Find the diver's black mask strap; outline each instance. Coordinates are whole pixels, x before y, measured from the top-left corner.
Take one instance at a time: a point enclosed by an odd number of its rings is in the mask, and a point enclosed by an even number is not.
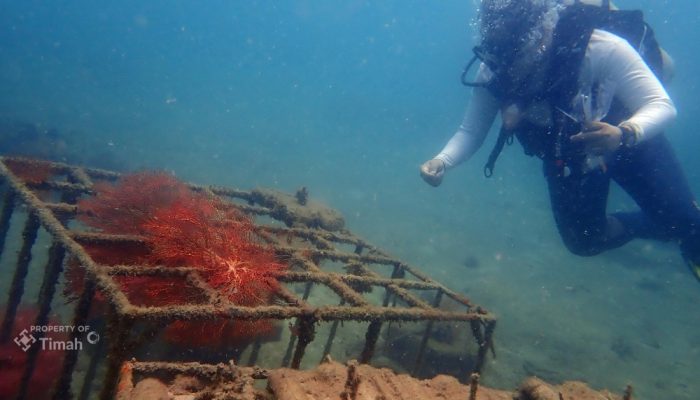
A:
[[[472,50],[474,54],[472,58],[466,66],[461,76],[461,81],[463,85],[470,87],[484,87],[488,86],[489,82],[477,82],[475,81],[471,82],[467,80],[467,76],[469,72],[472,67],[476,62],[478,60],[486,64],[494,73],[497,72],[492,57],[486,52],[482,46],[475,46]]]
[[[486,52],[482,46],[475,46],[472,51],[473,51],[474,55],[465,67],[462,73],[461,77],[461,81],[463,85],[470,87],[485,87],[489,85],[489,81],[485,82],[468,81],[467,78],[468,73],[476,62],[478,60],[482,62],[497,76],[499,69],[497,68],[497,64],[493,58],[490,54]]]
[[[479,56],[475,54],[465,67],[461,75],[461,80],[462,84],[468,87],[482,87],[486,86],[486,82],[471,82],[467,80],[468,78],[467,76],[473,65],[479,60]]]

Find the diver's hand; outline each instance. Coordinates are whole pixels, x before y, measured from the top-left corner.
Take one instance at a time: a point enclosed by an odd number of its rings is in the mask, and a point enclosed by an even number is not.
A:
[[[575,135],[571,136],[570,140],[575,143],[581,143],[584,147],[585,152],[590,155],[603,156],[610,154],[617,150],[621,146],[622,133],[621,129],[616,126],[602,122],[591,122],[584,126],[582,132]]]
[[[436,187],[440,185],[442,181],[446,169],[445,164],[442,160],[436,159],[431,159],[423,164],[420,168],[420,172],[421,176],[426,182],[432,186]]]

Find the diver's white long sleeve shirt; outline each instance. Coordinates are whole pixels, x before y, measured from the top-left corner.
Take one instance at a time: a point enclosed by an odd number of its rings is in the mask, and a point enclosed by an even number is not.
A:
[[[675,119],[676,111],[672,101],[662,85],[637,52],[627,41],[606,31],[594,30],[588,45],[579,76],[579,85],[582,93],[591,93],[596,90],[597,104],[591,105],[599,119],[608,112],[613,98],[617,98],[633,115],[625,122],[633,124],[638,132],[637,143],[660,134]],[[462,123],[457,131],[444,148],[435,158],[442,160],[447,167],[453,167],[470,158],[481,146],[495,118],[500,106],[496,98],[483,88],[475,88]],[[485,80],[490,72],[482,65],[477,75],[477,81]]]

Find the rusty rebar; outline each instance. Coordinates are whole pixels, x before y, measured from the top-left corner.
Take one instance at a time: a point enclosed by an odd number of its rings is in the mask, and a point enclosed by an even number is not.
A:
[[[193,320],[210,320],[224,315],[230,318],[248,320],[271,319],[290,319],[312,313],[317,319],[326,321],[339,320],[369,321],[374,320],[414,322],[430,320],[441,321],[491,321],[493,317],[471,312],[455,312],[430,309],[393,307],[387,308],[371,306],[356,307],[352,306],[321,306],[310,309],[292,305],[244,306],[235,305],[225,306],[218,306],[203,304],[191,304],[160,306],[136,306],[130,304],[120,310],[120,315],[127,315],[136,319],[149,319],[155,321]]]
[[[290,338],[288,342],[286,350],[281,363],[281,367],[289,367],[292,357],[296,343],[297,335],[293,329],[298,325],[298,318],[294,325],[290,325],[289,327],[291,331]]]
[[[33,326],[44,326],[48,324],[51,305],[59,275],[62,271],[65,251],[60,243],[54,242],[50,248],[43,279],[39,294],[38,311]],[[17,400],[23,399],[26,395],[31,376],[34,372],[40,349],[40,345],[33,345],[26,352],[27,356],[18,391]],[[32,334],[38,342],[45,334],[44,333],[40,331]]]
[[[248,358],[248,366],[252,366],[257,364],[257,360],[262,346],[262,338],[258,336],[252,346],[250,355]]]
[[[0,159],[3,163],[6,161],[25,164],[26,165],[40,167],[49,167],[54,173],[68,175],[77,170],[81,170],[90,177],[103,180],[114,180],[121,176],[119,173],[102,169],[96,168],[78,167],[60,162],[34,159],[30,158],[14,156],[2,156]]]
[[[476,400],[477,398],[477,393],[479,386],[480,374],[478,373],[472,373],[470,376],[470,381],[469,379],[470,387],[470,391],[469,400]]]
[[[72,204],[62,203],[44,203],[45,207],[58,217],[68,218],[73,217],[77,214],[77,206]]]
[[[375,349],[376,345],[382,325],[382,320],[374,320],[370,322],[369,326],[365,335],[365,343],[359,361],[364,364],[369,363],[374,354]]]
[[[625,389],[623,397],[623,400],[632,400],[633,390],[632,386],[628,384]]]
[[[481,373],[488,351],[491,350],[493,351],[493,333],[495,329],[496,324],[496,320],[491,320],[485,322],[483,338],[478,348],[477,357],[475,365],[474,372]]]
[[[405,271],[401,263],[398,262],[394,264],[393,269],[391,276],[391,279],[396,281],[403,282],[405,277]],[[386,296],[384,302],[385,308],[388,304],[391,299],[392,307],[396,307],[397,301],[397,296],[392,296],[391,292],[387,289]]]
[[[106,362],[107,362],[106,371],[103,381],[103,386],[100,395],[100,400],[109,400],[113,398],[115,388],[118,381],[120,368],[123,362],[128,358],[127,354],[130,349],[127,345],[132,328],[134,323],[133,319],[124,317],[119,315],[113,308],[109,314],[105,331],[105,335],[109,341]]]
[[[44,181],[40,182],[30,182],[26,183],[27,188],[42,190],[53,190],[76,197],[82,195],[86,194],[90,194],[91,192],[89,187],[79,183],[62,182],[54,181]]]
[[[426,347],[429,339],[432,332],[434,321],[427,321],[427,326],[421,339],[413,370],[413,375],[418,375],[421,367]],[[443,293],[442,291],[438,291],[434,299],[432,306],[438,308],[440,305],[442,299]]]
[[[143,362],[128,361],[123,364],[122,370],[126,378],[134,374],[149,375],[167,375],[171,376],[182,375],[191,375],[211,381],[214,380],[245,376],[260,380],[268,378],[268,371],[257,367],[244,367],[236,365],[233,363],[203,364],[198,362]]]
[[[358,371],[359,366],[356,360],[352,360],[347,363],[347,375],[345,384],[344,389],[340,396],[342,400],[356,400],[359,389],[359,386],[361,382]]]
[[[315,329],[316,319],[311,316],[301,317],[298,321],[297,330],[298,339],[291,364],[291,368],[298,369],[305,352],[307,345],[312,342],[315,337]]]
[[[78,352],[67,352],[64,358],[59,379],[53,391],[52,400],[61,400],[71,397],[71,387],[72,375],[76,365],[78,356]],[[72,323],[74,327],[82,326],[86,325],[89,313],[95,293],[95,283],[91,280],[85,280],[82,292],[77,302]],[[75,340],[80,334],[76,328],[71,335],[71,340]]]
[[[35,325],[43,325],[47,323],[56,286],[58,279],[63,270],[63,263],[65,256],[65,248],[58,242],[54,242],[49,249],[49,255],[45,269],[44,279],[43,279],[39,294],[39,314]]]
[[[0,328],[0,343],[4,343],[10,339],[17,311],[22,299],[24,292],[25,281],[32,258],[32,254],[31,250],[36,240],[39,227],[39,221],[35,214],[30,212],[27,217],[22,235],[22,245],[17,258],[17,262],[11,285],[9,292],[4,319]]]
[[[91,395],[93,384],[97,375],[99,363],[103,360],[106,355],[106,340],[99,340],[96,345],[97,347],[92,355],[85,375],[83,379],[83,383],[77,400],[89,400]],[[104,331],[104,325],[100,323],[100,326],[91,327],[97,331]]]
[[[15,205],[15,196],[14,192],[11,188],[7,188],[3,197],[3,204],[2,209],[0,212],[0,255],[4,252],[5,244],[7,235],[9,228],[11,218],[14,211]]]
[[[326,341],[321,359],[323,361],[326,357],[330,355],[334,339],[337,333],[337,329],[340,323],[340,320],[336,320],[332,322],[330,331]],[[341,298],[339,306],[343,306],[345,304],[345,300]]]
[[[87,187],[92,187],[93,183],[92,179],[90,177],[83,168],[79,167],[71,168],[70,173],[69,171],[69,176],[72,182],[78,183],[83,185]]]

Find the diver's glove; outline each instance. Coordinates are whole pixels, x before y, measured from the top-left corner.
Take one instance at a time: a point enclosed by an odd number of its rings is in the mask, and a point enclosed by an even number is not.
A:
[[[621,128],[607,123],[594,121],[587,124],[583,127],[582,132],[575,135],[571,136],[570,140],[574,143],[579,143],[583,145],[585,154],[596,156],[605,156],[614,152],[622,145],[623,133]]]
[[[446,168],[444,161],[437,159],[432,159],[421,165],[420,170],[421,177],[430,185],[436,187],[440,185],[444,176]]]

